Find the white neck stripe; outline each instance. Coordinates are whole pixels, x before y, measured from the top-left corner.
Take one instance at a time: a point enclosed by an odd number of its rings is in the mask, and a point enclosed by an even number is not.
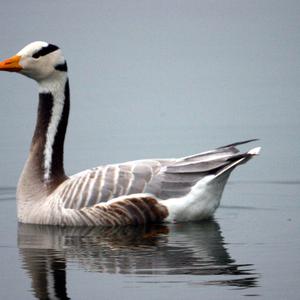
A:
[[[51,173],[53,146],[59,123],[61,119],[63,111],[65,99],[65,86],[67,79],[67,75],[63,72],[59,72],[57,78],[45,81],[39,82],[39,93],[51,93],[53,97],[53,105],[51,113],[50,121],[47,129],[46,136],[46,141],[44,151],[44,170],[45,168],[44,179],[45,181],[49,180]]]

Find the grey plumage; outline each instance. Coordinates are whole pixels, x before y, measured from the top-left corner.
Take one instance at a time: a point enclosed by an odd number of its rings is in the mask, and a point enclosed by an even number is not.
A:
[[[90,207],[98,203],[105,202],[109,200],[120,196],[141,193],[149,193],[160,199],[177,198],[187,195],[195,184],[204,177],[210,175],[217,174],[228,168],[232,171],[236,162],[241,165],[252,155],[248,153],[239,153],[239,151],[235,146],[253,141],[253,140],[246,141],[220,147],[213,150],[182,158],[174,159],[141,160],[112,165],[102,166],[85,171],[73,176],[63,184],[64,186],[59,195],[63,202],[63,208],[79,209],[85,207]]]

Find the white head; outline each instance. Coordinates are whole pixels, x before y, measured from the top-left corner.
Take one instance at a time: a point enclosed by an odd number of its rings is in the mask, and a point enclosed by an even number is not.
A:
[[[67,72],[67,67],[66,62],[61,50],[56,46],[46,42],[38,41],[37,42],[33,42],[27,45],[14,56],[1,62],[0,63],[0,70],[6,71],[17,72],[24,75],[29,77],[39,82],[50,78],[59,72]]]

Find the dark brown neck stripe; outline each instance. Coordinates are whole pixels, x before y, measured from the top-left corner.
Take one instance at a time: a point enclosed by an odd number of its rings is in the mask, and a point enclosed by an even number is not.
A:
[[[40,93],[39,98],[38,113],[36,126],[32,141],[31,149],[39,176],[42,182],[44,180],[45,168],[45,157],[44,152],[47,139],[47,131],[51,120],[53,108],[55,100],[51,91],[46,93]],[[48,182],[50,186],[56,186],[66,179],[63,163],[64,143],[70,107],[69,83],[67,79],[65,86],[64,96],[65,95],[63,110],[57,128],[52,147],[52,152],[51,163],[49,172],[50,176]]]

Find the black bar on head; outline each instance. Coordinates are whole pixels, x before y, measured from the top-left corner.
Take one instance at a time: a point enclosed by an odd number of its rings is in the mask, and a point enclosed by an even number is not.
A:
[[[40,56],[44,56],[59,49],[60,48],[52,44],[48,44],[48,46],[44,47],[43,47],[38,51],[31,56],[34,58],[39,58]]]

